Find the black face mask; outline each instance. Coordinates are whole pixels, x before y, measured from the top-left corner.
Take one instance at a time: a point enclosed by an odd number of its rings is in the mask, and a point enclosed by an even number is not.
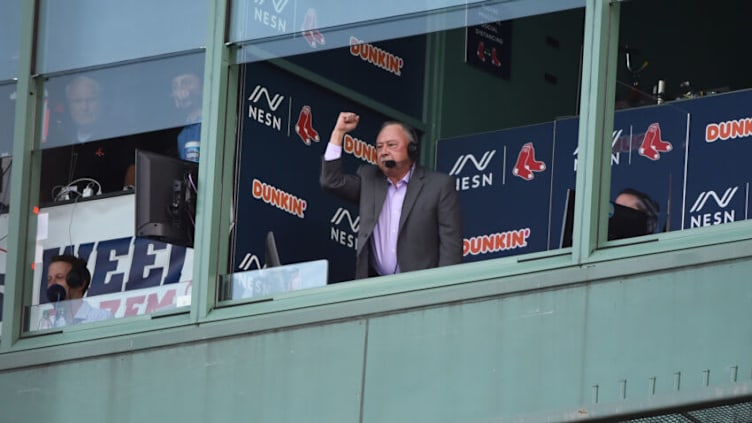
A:
[[[66,292],[64,287],[58,284],[55,284],[47,288],[47,297],[50,302],[54,302],[63,301],[66,299]]]

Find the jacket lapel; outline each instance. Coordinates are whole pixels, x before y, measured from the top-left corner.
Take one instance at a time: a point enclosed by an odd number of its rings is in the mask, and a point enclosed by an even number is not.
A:
[[[372,212],[373,217],[372,224],[368,229],[368,236],[370,236],[378,219],[384,204],[388,189],[388,183],[384,175],[378,172],[378,176],[372,179],[373,187],[373,202],[372,206],[373,208]]]
[[[424,169],[416,165],[413,173],[407,185],[407,190],[402,209],[399,226],[398,233],[401,233],[403,227],[414,205],[423,186]]]

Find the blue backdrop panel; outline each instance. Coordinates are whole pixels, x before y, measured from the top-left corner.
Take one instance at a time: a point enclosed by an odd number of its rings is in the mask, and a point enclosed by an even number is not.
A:
[[[665,106],[653,106],[642,108],[617,111],[614,118],[614,131],[610,140],[612,153],[611,158],[612,174],[610,199],[613,201],[619,192],[628,187],[644,192],[656,201],[660,208],[658,227],[662,231],[670,217],[669,228],[679,229],[681,220],[681,205],[687,128],[687,113]],[[577,117],[556,120],[556,133],[555,137],[557,149],[555,174],[554,179],[553,208],[560,223],[563,219],[567,188],[574,189],[577,164],[577,142],[579,121]],[[651,145],[659,140],[663,141],[657,149]],[[555,233],[561,234],[561,227],[553,229]]]
[[[246,65],[241,111],[241,148],[238,175],[237,219],[235,237],[234,270],[249,270],[264,264],[264,239],[267,231],[274,231],[281,261],[285,264],[320,259],[329,259],[329,282],[352,280],[354,276],[356,239],[359,220],[357,205],[343,202],[323,192],[319,184],[320,162],[339,112],[345,110],[354,111],[361,116],[359,127],[346,138],[344,156],[346,172],[354,172],[357,166],[367,162],[376,135],[386,117],[347,101],[335,93],[298,78],[267,63],[258,62]]]
[[[437,147],[437,169],[455,177],[462,208],[465,237],[465,262],[542,250],[547,248],[549,235],[550,201],[553,148],[553,123],[536,125],[449,139],[439,140]]]
[[[418,119],[422,118],[423,86],[425,67],[424,55],[426,40],[424,35],[371,43],[361,40],[356,29],[343,35],[348,39],[341,40],[345,47],[290,57],[289,61],[390,107]]]
[[[671,103],[691,114],[689,156],[688,154],[686,197],[684,201],[684,211],[683,228],[699,227],[747,219],[749,215],[749,184],[752,179],[752,169],[749,165],[749,159],[752,155],[752,90],[736,92]]]
[[[500,251],[482,251],[478,254],[466,254],[465,260],[469,261],[558,248],[561,240],[567,190],[575,187],[577,156],[578,118],[573,117],[542,124],[468,136],[440,141],[437,148],[437,168],[457,177],[457,187],[462,202],[466,244],[480,235],[530,228],[530,237],[523,248],[511,248]],[[658,225],[659,229],[681,227],[681,204],[683,193],[688,112],[666,105],[620,111],[616,113],[613,137],[609,141],[612,146],[612,200],[621,189],[631,188],[643,191],[659,203],[661,210]],[[519,163],[523,153],[523,147],[531,142],[535,146],[535,160],[544,162],[547,168],[541,172],[529,172],[533,177],[528,180],[519,174]]]

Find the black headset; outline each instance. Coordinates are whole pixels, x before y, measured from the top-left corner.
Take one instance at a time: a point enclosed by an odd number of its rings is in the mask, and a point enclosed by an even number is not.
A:
[[[408,144],[407,149],[408,157],[413,161],[418,161],[420,153],[419,149],[419,145],[418,141],[417,134],[414,129],[409,126],[405,124],[402,124],[403,128],[408,132],[410,138],[410,142]]]
[[[66,277],[66,282],[69,288],[75,288],[84,287],[83,291],[85,293],[91,280],[91,274],[88,269],[86,260],[70,255],[64,255],[51,258],[51,262],[65,262],[70,264],[71,268]]]
[[[402,127],[404,131],[408,134],[409,140],[408,144],[407,149],[408,158],[412,161],[417,162],[419,158],[420,153],[419,148],[419,144],[417,134],[413,128],[406,124],[402,122],[398,121],[387,121],[382,124],[382,129],[389,125],[398,125]]]

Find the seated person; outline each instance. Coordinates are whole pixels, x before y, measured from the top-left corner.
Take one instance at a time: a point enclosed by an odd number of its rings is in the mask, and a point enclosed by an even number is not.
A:
[[[659,207],[658,203],[645,193],[631,188],[627,188],[619,192],[614,201],[614,212],[610,220],[609,229],[609,239],[618,239],[651,234],[655,232],[658,225]]]
[[[55,326],[63,326],[110,319],[114,316],[110,311],[93,307],[83,299],[91,281],[91,274],[87,268],[85,260],[71,255],[61,255],[52,257],[48,266],[47,281],[47,289],[48,299],[56,306]]]

